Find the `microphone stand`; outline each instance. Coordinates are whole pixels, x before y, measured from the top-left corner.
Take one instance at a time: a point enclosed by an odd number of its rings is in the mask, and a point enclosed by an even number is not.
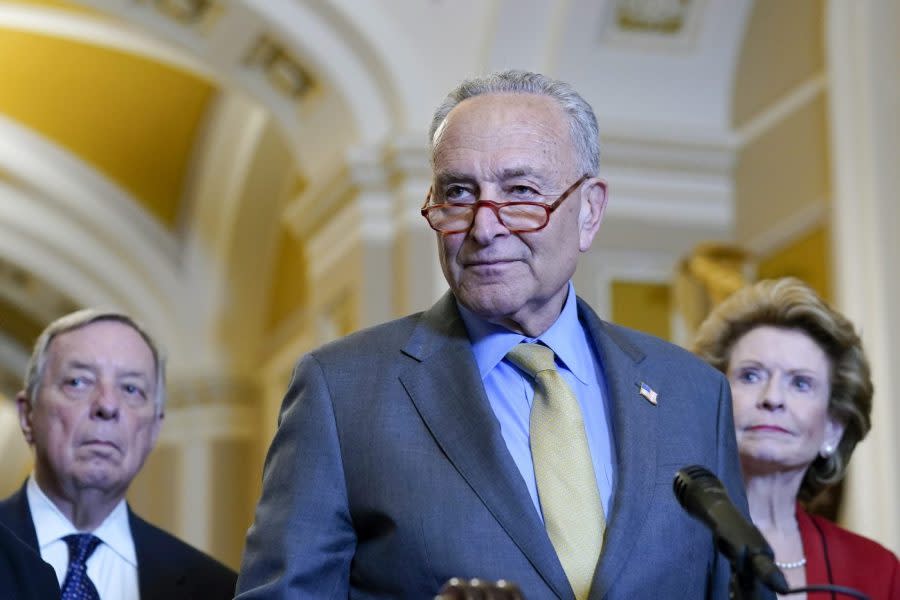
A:
[[[760,600],[760,595],[755,574],[745,554],[731,561],[732,572],[730,581],[729,594],[730,600]]]
[[[729,596],[731,600],[758,600],[763,597],[760,591],[765,588],[777,593],[784,594],[791,593],[782,573],[773,563],[770,549],[766,546],[765,548],[747,547],[742,548],[730,561],[732,571]]]
[[[779,593],[786,593],[789,589],[783,574],[774,563],[774,554],[762,534],[732,503],[722,483],[712,472],[700,465],[692,465],[678,471],[673,482],[673,490],[677,500],[691,516],[701,521],[714,533],[715,543],[720,553],[729,559],[731,567],[730,596],[731,600],[757,600],[761,598],[758,582]]]

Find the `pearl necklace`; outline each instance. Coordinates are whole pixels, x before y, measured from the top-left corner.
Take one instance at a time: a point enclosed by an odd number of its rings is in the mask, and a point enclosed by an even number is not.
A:
[[[782,562],[774,561],[774,564],[781,569],[793,569],[802,567],[806,565],[807,561],[806,557],[804,557],[799,560],[794,562]]]

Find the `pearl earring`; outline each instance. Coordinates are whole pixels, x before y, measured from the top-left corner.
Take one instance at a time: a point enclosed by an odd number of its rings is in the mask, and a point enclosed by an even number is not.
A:
[[[819,454],[823,458],[827,459],[833,454],[835,449],[832,444],[825,444]]]

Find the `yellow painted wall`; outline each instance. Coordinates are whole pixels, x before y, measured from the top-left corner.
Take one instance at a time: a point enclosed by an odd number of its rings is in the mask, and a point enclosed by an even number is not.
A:
[[[747,122],[772,103],[809,78],[822,73],[825,68],[824,53],[825,10],[823,0],[754,0],[736,70],[732,116],[734,125],[739,126]]]
[[[0,112],[34,130],[77,155],[123,187],[145,205],[148,212],[172,228],[176,223],[194,143],[210,101],[216,90],[210,83],[186,72],[142,58],[69,40],[0,28],[0,71],[3,75],[3,84],[0,88]]]
[[[786,246],[768,255],[761,257],[757,270],[757,279],[764,279],[791,276],[799,278],[805,282],[827,301],[831,301],[832,293],[830,271],[830,244],[828,232],[824,226],[820,226],[806,234],[801,236]]]
[[[670,339],[671,297],[670,286],[666,284],[614,281],[611,288],[612,308],[612,319],[615,323],[649,333],[665,339]]]
[[[95,10],[91,8],[72,1],[62,0],[5,0],[4,4],[18,4],[35,6],[43,8],[61,9],[70,12],[92,14],[96,14]]]
[[[304,244],[286,229],[282,228],[279,234],[279,238],[276,263],[273,277],[266,331],[272,331],[281,323],[288,318],[298,310],[308,305],[307,268],[307,262]]]

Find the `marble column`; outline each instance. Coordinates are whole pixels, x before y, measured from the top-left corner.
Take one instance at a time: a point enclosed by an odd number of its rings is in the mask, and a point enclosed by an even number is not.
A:
[[[900,315],[895,305],[900,292],[900,281],[896,276],[897,261],[900,256],[900,240],[896,232],[900,222],[900,204],[896,198],[900,183],[900,39],[900,3],[877,0],[830,0],[827,7],[826,53],[829,65],[830,125],[832,140],[833,192],[831,221],[836,302],[860,330],[871,364],[876,387],[872,418],[873,427],[867,439],[857,448],[850,466],[843,520],[851,529],[877,540],[897,552],[900,548],[900,475],[896,467],[900,449],[900,409],[896,400],[900,387],[897,364],[900,353]]]
[[[258,497],[261,468],[256,451],[259,415],[258,405],[259,386],[251,380],[224,376],[207,376],[203,378],[172,377],[164,423],[156,448],[129,491],[129,500],[138,514],[233,567],[238,567],[245,536]]]

